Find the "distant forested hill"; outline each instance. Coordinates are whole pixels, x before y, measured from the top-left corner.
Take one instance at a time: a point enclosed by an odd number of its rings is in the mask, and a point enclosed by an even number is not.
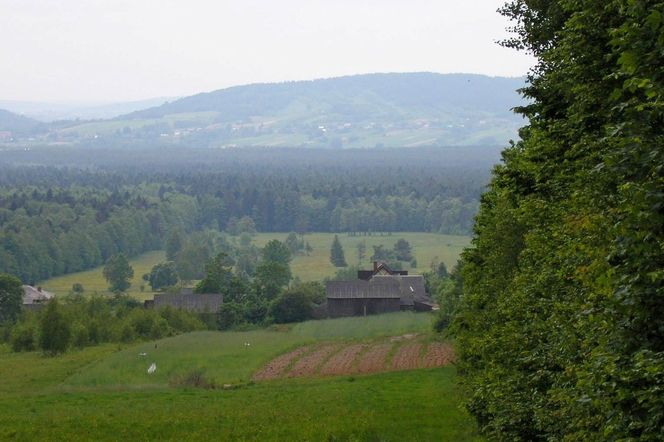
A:
[[[466,74],[405,73],[359,75],[310,81],[300,81],[269,84],[255,84],[228,88],[183,98],[173,102],[130,114],[127,118],[160,118],[172,114],[194,112],[220,112],[218,120],[230,122],[258,116],[273,116],[295,110],[291,108],[301,106],[320,115],[348,120],[369,119],[384,119],[393,120],[417,116],[430,117],[457,112],[493,113],[507,115],[510,109],[523,101],[515,90],[525,85],[523,78],[505,78]]]
[[[154,143],[200,147],[312,147],[345,148],[437,146],[505,145],[516,136],[523,119],[512,113],[511,109],[524,103],[517,90],[525,85],[524,78],[506,78],[467,74],[401,73],[360,75],[318,80],[239,86],[191,96],[107,120],[59,122],[52,126],[46,141],[119,145]]]
[[[35,134],[46,131],[46,125],[36,120],[20,115],[11,112],[6,110],[0,109],[0,131],[11,132],[11,136],[25,136]]]

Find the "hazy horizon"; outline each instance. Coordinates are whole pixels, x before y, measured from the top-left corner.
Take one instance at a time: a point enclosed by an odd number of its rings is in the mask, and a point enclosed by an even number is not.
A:
[[[178,97],[251,83],[274,83],[383,72],[469,73],[513,77],[524,76],[532,64],[531,56],[501,47],[495,42],[506,37],[508,22],[495,11],[504,0],[483,0],[480,6],[448,1],[418,0],[410,2],[366,0],[358,1],[288,0],[274,4],[253,0],[242,2],[196,0],[185,5],[174,1],[163,2],[94,0],[90,1],[0,0],[3,10],[0,20],[0,39],[11,43],[0,46],[0,58],[13,61],[0,71],[0,100],[9,101],[98,104],[137,101],[159,97]]]

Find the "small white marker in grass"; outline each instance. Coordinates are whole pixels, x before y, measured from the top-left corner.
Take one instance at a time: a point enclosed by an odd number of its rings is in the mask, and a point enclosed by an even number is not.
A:
[[[153,362],[149,367],[147,371],[148,374],[152,374],[156,371],[157,367],[156,368],[156,363]]]

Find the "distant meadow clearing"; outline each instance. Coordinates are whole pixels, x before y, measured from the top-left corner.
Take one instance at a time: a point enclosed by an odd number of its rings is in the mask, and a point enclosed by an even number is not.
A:
[[[415,232],[398,232],[390,234],[375,234],[371,236],[350,236],[344,233],[338,234],[345,253],[346,260],[349,265],[360,265],[365,268],[371,268],[370,256],[373,252],[372,246],[382,245],[390,249],[399,238],[406,239],[411,244],[418,266],[412,270],[407,264],[405,268],[414,273],[420,273],[429,270],[432,261],[444,262],[450,270],[454,267],[461,252],[469,243],[469,237],[465,236]],[[330,263],[330,248],[334,237],[334,233],[312,233],[304,235],[304,240],[308,242],[314,250],[309,255],[295,254],[291,263],[293,275],[303,281],[320,281],[327,277],[332,277],[338,269]],[[59,276],[40,282],[43,288],[58,295],[68,294],[74,283],[82,283],[86,293],[108,294],[108,284],[102,274],[103,266],[90,270]],[[142,275],[149,272],[154,265],[165,260],[165,253],[161,251],[152,251],[130,259],[130,263],[134,269],[134,275],[127,293],[140,300],[151,299],[154,295],[149,285],[142,279]],[[269,240],[276,239],[284,241],[289,233],[257,233],[252,242],[259,247],[264,246]],[[366,258],[360,263],[358,259],[358,245],[362,242],[366,243]]]

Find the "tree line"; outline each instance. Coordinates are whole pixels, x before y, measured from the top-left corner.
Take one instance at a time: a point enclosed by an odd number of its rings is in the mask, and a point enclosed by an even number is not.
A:
[[[478,197],[487,179],[488,168],[467,166],[466,172],[450,169],[444,174],[427,163],[428,150],[410,155],[383,153],[370,165],[359,167],[355,160],[372,161],[365,153],[310,156],[311,164],[304,164],[293,151],[286,151],[282,156],[250,151],[245,155],[209,159],[217,168],[192,162],[189,156],[182,154],[182,166],[170,162],[160,165],[157,152],[152,152],[142,160],[113,163],[100,151],[98,165],[88,167],[65,152],[58,156],[51,151],[43,154],[55,166],[21,165],[18,161],[0,165],[0,271],[17,275],[26,283],[35,283],[53,276],[88,269],[104,263],[113,255],[122,253],[130,257],[146,251],[165,248],[170,235],[208,230],[225,231],[237,235],[245,231],[346,232],[373,232],[420,231],[463,234],[469,231],[478,203]],[[56,164],[64,159],[73,161],[67,168]]]
[[[442,329],[450,322],[457,344],[458,366],[468,397],[467,406],[489,438],[500,440],[661,440],[664,423],[664,207],[664,54],[664,3],[655,1],[537,2],[514,0],[503,6],[502,13],[515,21],[515,33],[505,46],[531,51],[538,59],[523,93],[531,102],[519,110],[530,122],[520,131],[522,139],[503,152],[503,164],[496,168],[488,190],[482,198],[471,247],[463,253],[461,265],[453,287],[445,292],[455,310],[442,312],[439,322]]]

